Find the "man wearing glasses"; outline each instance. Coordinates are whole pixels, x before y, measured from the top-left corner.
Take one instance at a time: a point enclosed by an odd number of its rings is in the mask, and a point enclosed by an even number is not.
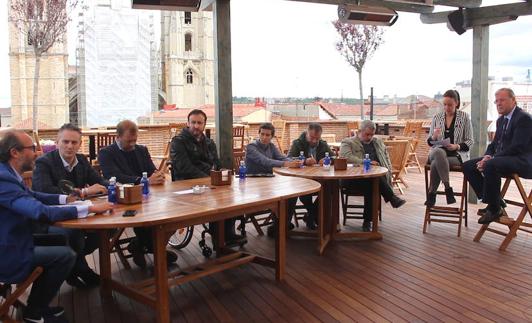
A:
[[[45,269],[33,284],[23,315],[24,321],[39,322],[44,320],[58,322],[67,322],[62,316],[64,311],[61,307],[50,307],[49,304],[55,296],[63,282],[69,274],[75,262],[75,253],[68,246],[34,246],[30,220],[52,223],[52,222],[85,217],[91,212],[102,213],[111,209],[109,202],[88,206],[56,207],[52,205],[65,204],[75,201],[76,197],[64,195],[40,193],[29,190],[24,184],[22,174],[33,169],[36,153],[31,137],[22,131],[7,131],[0,140],[0,260],[0,281],[13,284],[22,282],[35,267],[39,266]]]

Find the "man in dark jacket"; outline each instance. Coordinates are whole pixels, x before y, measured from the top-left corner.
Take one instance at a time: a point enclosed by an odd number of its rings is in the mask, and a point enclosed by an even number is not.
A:
[[[322,163],[327,152],[331,158],[333,153],[326,141],[321,139],[322,129],[321,125],[318,123],[310,123],[306,131],[301,134],[299,138],[293,141],[289,153],[290,157],[298,158],[302,151],[305,157],[305,166],[311,166],[318,163]],[[313,202],[313,194],[298,197],[305,207],[308,215],[306,219],[307,228],[314,230],[317,226],[317,215],[318,209],[317,205],[318,201]],[[292,215],[295,211],[295,206],[297,202],[296,198],[288,200],[288,205],[289,215]]]
[[[88,205],[58,207],[52,206],[72,202],[77,198],[71,196],[34,192],[25,187],[21,174],[33,169],[35,157],[35,147],[30,136],[22,131],[7,131],[0,140],[0,281],[12,284],[23,282],[33,269],[38,266],[43,267],[43,272],[33,284],[23,315],[24,322],[41,322],[45,321],[66,322],[62,317],[63,309],[59,307],[48,307],[52,301],[66,277],[70,273],[75,261],[75,254],[69,246],[34,246],[30,221],[40,221],[50,223],[58,221],[87,217],[90,212],[101,213],[111,209],[110,203],[87,206]]]
[[[143,171],[148,173],[149,185],[162,185],[165,181],[164,173],[157,171],[146,146],[136,145],[138,134],[138,128],[136,124],[129,120],[125,120],[118,123],[116,128],[117,132],[117,137],[115,143],[100,150],[98,158],[104,177],[107,178],[116,177],[117,182],[139,184],[141,180]],[[145,252],[153,253],[152,229],[147,228],[133,228],[136,236],[127,248],[133,256],[134,263],[142,268],[146,268]],[[177,255],[173,252],[167,249],[167,260],[169,264],[177,261]]]
[[[496,98],[495,102],[500,116],[496,123],[497,127],[494,140],[488,146],[483,157],[470,160],[463,164],[463,173],[473,188],[477,196],[487,204],[487,208],[479,210],[480,217],[478,222],[483,225],[498,220],[502,214],[500,189],[501,185],[501,176],[509,175],[515,173],[524,178],[532,178],[532,116],[517,106],[514,92],[509,88],[501,88],[495,94]]]
[[[222,165],[218,157],[215,143],[209,138],[205,136],[204,131],[206,125],[207,117],[203,111],[198,109],[194,109],[187,115],[187,126],[180,133],[172,139],[170,153],[170,157],[172,168],[172,180],[194,179],[196,178],[209,177],[212,169],[218,170]],[[243,240],[244,238],[240,235],[236,235],[234,227],[235,219],[229,219],[225,221],[225,239],[229,245]],[[214,237],[215,230],[210,229]],[[211,222],[212,227],[216,227]]]
[[[69,181],[72,187],[83,197],[106,192],[107,183],[90,165],[84,155],[77,154],[81,144],[81,129],[71,124],[65,124],[59,130],[57,140],[58,149],[45,154],[37,159],[35,168],[33,172],[32,189],[35,191],[53,194],[68,194],[72,192],[60,186],[59,182],[65,180]],[[70,276],[66,279],[68,284],[78,287],[86,287],[97,286],[100,280],[98,275],[88,266],[85,257],[99,247],[99,235],[95,232],[87,232],[80,230],[55,227],[36,222],[34,226],[34,232],[60,234],[67,236],[70,245],[77,255],[76,262]]]

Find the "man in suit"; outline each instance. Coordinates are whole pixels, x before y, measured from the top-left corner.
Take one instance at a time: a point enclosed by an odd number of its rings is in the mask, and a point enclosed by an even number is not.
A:
[[[162,185],[165,181],[164,173],[157,171],[146,146],[136,145],[138,134],[138,128],[136,124],[129,120],[125,120],[118,123],[116,128],[117,132],[116,142],[111,145],[100,150],[98,158],[103,174],[105,178],[116,177],[117,182],[126,183],[140,184],[143,172],[147,172],[149,181],[149,185]],[[135,264],[142,268],[146,268],[145,252],[153,253],[152,230],[145,228],[134,228],[136,238],[132,240],[127,249],[132,253]],[[168,263],[173,263],[177,261],[177,255],[173,252],[167,249],[167,259]]]
[[[187,115],[187,126],[181,132],[173,138],[171,143],[170,158],[172,169],[172,180],[192,179],[196,178],[209,177],[211,169],[218,169],[222,166],[218,157],[215,143],[209,138],[205,136],[204,131],[206,125],[207,117],[203,111],[198,109],[194,109]],[[241,235],[236,234],[234,227],[235,219],[229,219],[225,221],[224,231],[227,244],[233,244],[245,240]],[[215,229],[210,229],[214,237],[216,233]]]
[[[22,318],[27,322],[67,322],[62,316],[63,308],[49,306],[66,277],[70,273],[75,261],[75,253],[68,246],[34,246],[30,220],[50,223],[65,220],[86,217],[90,212],[101,213],[111,209],[109,202],[88,206],[54,207],[53,205],[64,204],[74,201],[77,197],[64,195],[40,193],[31,191],[25,186],[21,175],[25,172],[33,169],[35,157],[35,147],[30,136],[22,131],[7,131],[0,140],[0,260],[0,281],[10,283],[21,283],[35,267],[39,266],[43,267],[43,272],[33,284]]]
[[[502,176],[509,175],[515,173],[524,178],[532,178],[532,116],[517,106],[514,92],[509,88],[501,88],[495,93],[497,110],[500,115],[497,121],[497,126],[494,140],[489,144],[483,157],[470,160],[463,164],[464,175],[472,186],[477,196],[487,204],[486,208],[479,210],[480,217],[477,223],[486,224],[498,220],[502,214],[500,189]]]
[[[108,192],[106,187],[108,183],[91,167],[85,156],[77,153],[81,145],[81,129],[71,124],[64,124],[59,130],[57,140],[57,149],[38,158],[33,172],[32,189],[35,191],[53,194],[63,194],[71,192],[60,186],[59,181],[68,180],[77,193],[83,198],[95,194]],[[99,247],[99,235],[95,232],[87,232],[80,230],[54,227],[41,223],[35,223],[34,232],[60,234],[67,236],[70,245],[77,255],[76,262],[71,274],[67,279],[67,283],[80,288],[98,286],[100,280],[98,275],[88,266],[85,257]]]

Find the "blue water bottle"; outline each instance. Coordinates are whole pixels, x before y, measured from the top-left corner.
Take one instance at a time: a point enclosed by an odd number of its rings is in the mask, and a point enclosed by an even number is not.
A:
[[[239,178],[240,180],[244,180],[246,178],[247,168],[244,161],[240,161],[239,172]]]
[[[363,161],[363,170],[364,172],[368,172],[370,169],[371,165],[371,161],[369,157],[369,154],[365,154],[365,157]]]
[[[326,152],[325,155],[325,157],[323,161],[323,167],[326,169],[330,169],[331,163],[331,159],[328,152]]]
[[[299,159],[301,163],[300,167],[303,168],[305,163],[306,157],[305,159],[304,151],[300,151]]]
[[[142,194],[144,199],[146,199],[149,195],[149,182],[147,174],[147,172],[143,172],[142,174],[142,178],[140,182],[143,185],[142,190]]]
[[[108,190],[108,202],[114,204],[118,203],[117,202],[116,189],[116,179],[115,177],[111,177],[109,181]]]

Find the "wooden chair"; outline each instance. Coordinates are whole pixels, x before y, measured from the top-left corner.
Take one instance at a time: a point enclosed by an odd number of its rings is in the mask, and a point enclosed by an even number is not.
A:
[[[168,163],[170,159],[171,142],[174,136],[178,134],[181,130],[188,125],[185,123],[170,123],[168,130],[168,138],[162,155],[156,155],[152,156],[152,159],[160,160],[159,165],[157,168],[159,172],[160,171],[164,172],[168,171]]]
[[[392,169],[392,186],[396,189],[398,189],[401,194],[404,194],[403,188],[400,186],[408,187],[407,183],[403,180],[403,174],[405,173],[405,169],[406,161],[408,157],[409,146],[410,144],[409,140],[386,140],[385,144],[387,147],[389,153]]]
[[[244,140],[245,132],[245,126],[233,126],[233,132],[232,130],[233,136],[233,151],[238,152],[240,152],[244,151],[244,144],[245,138]]]
[[[10,311],[12,307],[18,310],[24,305],[19,299],[19,298],[29,287],[43,272],[43,267],[36,267],[28,277],[21,283],[17,284],[16,288],[12,291],[12,285],[8,282],[0,283],[0,300],[3,299],[0,303],[0,322],[12,323],[18,322],[10,317]]]
[[[100,133],[98,133],[96,139],[96,151],[98,152],[103,148],[112,144],[113,144],[116,138],[116,134]]]
[[[272,123],[275,129],[275,139],[278,147],[281,152],[284,152],[283,145],[283,143],[285,135],[285,132],[286,120],[277,119],[276,120],[272,120]]]
[[[349,204],[349,197],[357,197],[364,196],[363,191],[355,187],[341,187],[340,191],[341,197],[341,202],[343,214],[343,225],[345,226],[348,219],[363,219],[364,204]],[[381,199],[379,199],[379,207],[378,209],[379,221],[382,221],[382,206]]]
[[[422,173],[421,168],[417,155],[416,151],[420,140],[424,132],[423,129],[423,121],[407,121],[404,128],[403,135],[406,136],[411,137],[415,140],[412,140],[410,150],[406,164],[405,172],[407,172],[409,167],[414,167],[418,169],[419,173]]]
[[[269,210],[261,211],[244,215],[245,220],[245,224],[250,223],[253,225],[259,235],[264,235],[263,227],[273,223],[273,213]],[[245,151],[233,151],[233,170],[234,174],[238,174],[239,172],[240,161],[245,160]],[[241,225],[237,228],[241,230]]]
[[[467,227],[468,223],[468,209],[467,192],[468,188],[467,181],[463,176],[462,183],[462,190],[458,192],[454,192],[454,196],[458,196],[459,207],[452,207],[435,205],[432,207],[426,207],[423,227],[423,233],[426,233],[427,225],[432,222],[449,223],[458,224],[458,231],[457,236],[460,238],[462,221],[464,220],[464,226]],[[424,168],[426,197],[428,200],[429,184],[429,178],[430,164],[426,164]],[[459,172],[463,175],[461,166],[451,166],[450,171],[453,172]],[[445,191],[437,191],[436,195],[445,195]]]
[[[22,178],[24,182],[24,183],[30,190],[32,187],[32,171],[27,171],[22,174]]]
[[[359,122],[357,121],[349,121],[351,122],[347,122],[347,137],[352,137],[356,135],[359,127]]]
[[[479,242],[485,232],[488,231],[501,235],[505,237],[499,248],[500,251],[505,251],[512,239],[517,236],[517,231],[520,230],[531,234],[532,223],[528,223],[524,221],[527,214],[532,218],[532,190],[527,194],[518,174],[512,174],[506,178],[501,191],[501,198],[503,198],[507,204],[521,207],[521,210],[516,219],[510,218],[504,208],[502,217],[494,223],[499,223],[508,227],[508,232],[504,232],[490,227],[491,223],[482,225],[482,226],[476,235],[474,239],[475,242]],[[508,190],[510,184],[513,179],[518,189],[522,202],[510,200],[504,198]]]
[[[418,168],[420,174],[422,172],[418,157],[416,151],[419,144],[420,140],[416,138],[413,138],[410,145],[410,149],[408,155],[405,168],[405,172],[408,172],[408,168]]]

